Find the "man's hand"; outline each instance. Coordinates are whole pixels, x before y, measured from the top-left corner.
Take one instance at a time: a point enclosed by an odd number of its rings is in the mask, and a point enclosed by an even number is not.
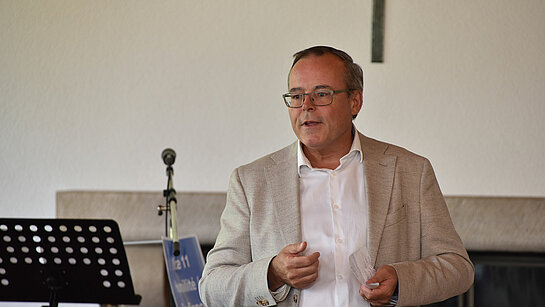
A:
[[[319,259],[320,254],[316,252],[308,256],[299,255],[307,248],[307,242],[300,242],[302,243],[290,244],[283,248],[275,258],[270,262],[267,279],[270,290],[275,290],[284,284],[290,285],[292,287],[302,289],[311,286],[318,276],[318,271]]]
[[[360,287],[360,295],[373,306],[380,306],[386,304],[391,296],[393,295],[397,286],[397,274],[395,270],[392,266],[386,265],[379,268],[373,277],[368,280],[367,283],[381,283],[378,287],[374,289],[369,289],[363,283]]]

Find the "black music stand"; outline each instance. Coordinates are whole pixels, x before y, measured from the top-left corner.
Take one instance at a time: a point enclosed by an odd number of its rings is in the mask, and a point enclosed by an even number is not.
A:
[[[60,219],[22,219],[0,218],[0,301],[49,302],[49,307],[57,307],[59,302],[113,304],[140,304],[141,297],[135,294],[125,251],[117,223],[112,220]]]

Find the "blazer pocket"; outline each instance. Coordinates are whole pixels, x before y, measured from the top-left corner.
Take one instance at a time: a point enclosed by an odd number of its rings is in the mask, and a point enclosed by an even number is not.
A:
[[[385,227],[399,223],[401,221],[405,220],[407,217],[407,206],[403,203],[402,207],[395,211],[386,215]]]

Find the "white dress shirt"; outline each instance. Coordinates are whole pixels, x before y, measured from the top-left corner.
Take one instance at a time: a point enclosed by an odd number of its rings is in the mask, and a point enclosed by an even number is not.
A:
[[[318,278],[312,286],[301,291],[299,306],[370,306],[359,294],[360,284],[351,271],[349,263],[349,256],[360,247],[367,245],[367,206],[365,190],[365,179],[363,165],[363,159],[359,137],[354,137],[350,152],[340,159],[340,164],[335,170],[313,168],[304,154],[300,143],[298,151],[298,166],[300,181],[302,239],[307,242],[307,248],[303,254],[309,255],[316,251],[320,252]]]

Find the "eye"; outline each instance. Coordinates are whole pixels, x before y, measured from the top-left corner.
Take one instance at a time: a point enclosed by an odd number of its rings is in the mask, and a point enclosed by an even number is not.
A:
[[[319,97],[326,97],[330,96],[330,92],[326,91],[316,91],[316,96]]]
[[[290,94],[291,98],[291,99],[296,100],[300,100],[302,98],[302,94],[297,94],[293,93],[295,94]]]

